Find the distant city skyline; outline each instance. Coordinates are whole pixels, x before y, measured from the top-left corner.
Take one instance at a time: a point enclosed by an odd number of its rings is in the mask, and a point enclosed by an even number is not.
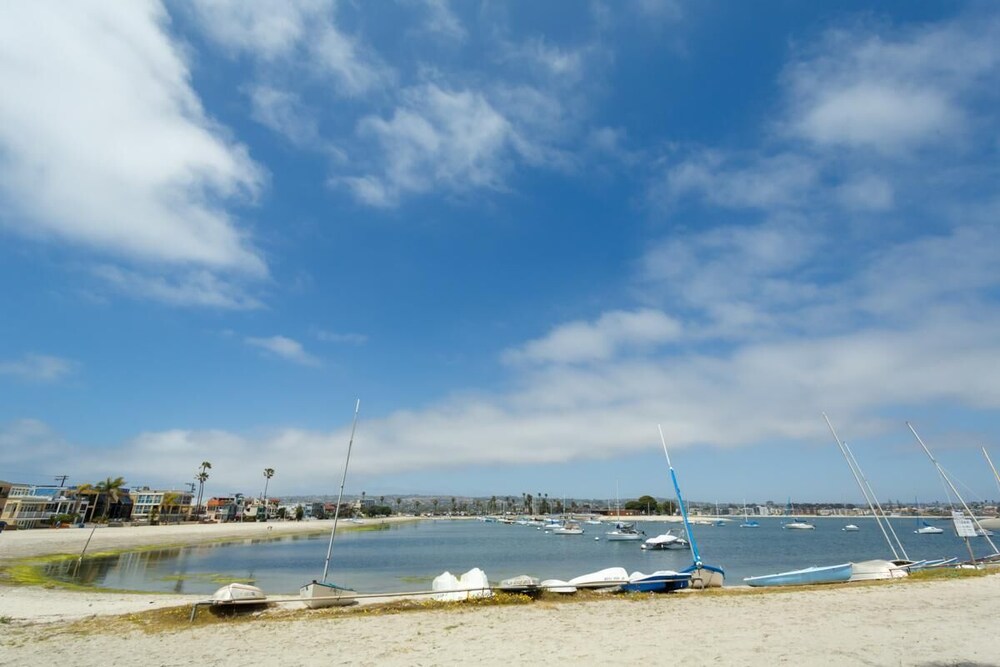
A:
[[[206,490],[263,491],[263,468],[275,469],[268,493],[334,493],[340,484],[355,400],[362,404],[345,492],[379,488],[388,493],[547,492],[554,496],[673,494],[657,431],[662,424],[683,491],[692,498],[860,502],[862,497],[821,415],[827,413],[882,498],[945,500],[944,486],[904,423],[910,420],[970,501],[1000,496],[981,449],[1000,459],[1000,5],[969,2],[714,3],[683,0],[337,3],[135,1],[124,3],[3,3],[0,12],[0,479],[33,483],[68,474],[79,484],[117,476],[151,486],[184,488],[210,459]]]

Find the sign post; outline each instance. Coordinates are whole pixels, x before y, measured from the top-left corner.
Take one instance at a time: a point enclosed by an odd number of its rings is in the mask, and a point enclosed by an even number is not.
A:
[[[961,510],[952,511],[952,518],[956,532],[959,537],[963,538],[969,551],[972,564],[975,566],[976,562],[969,538],[978,536],[976,528],[971,518],[965,516]]]

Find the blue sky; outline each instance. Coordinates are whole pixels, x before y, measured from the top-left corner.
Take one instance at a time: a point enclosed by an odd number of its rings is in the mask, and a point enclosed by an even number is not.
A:
[[[884,498],[944,498],[943,487],[904,423],[911,420],[970,499],[1000,496],[980,449],[1000,460],[1000,194],[1000,11],[991,3],[445,2],[223,2],[5,2],[0,15],[0,374],[0,478],[40,483],[66,473],[74,483],[121,475],[134,484],[180,486],[206,458],[213,463],[208,493],[258,492],[264,467],[275,468],[274,493],[336,492],[356,396],[363,405],[347,492],[613,497],[671,493],[655,425],[662,423],[686,493],[701,500],[861,500],[820,413],[827,412]]]

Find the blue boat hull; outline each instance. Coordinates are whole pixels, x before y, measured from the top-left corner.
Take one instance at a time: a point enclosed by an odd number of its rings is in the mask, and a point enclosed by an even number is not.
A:
[[[813,567],[781,573],[745,578],[744,582],[751,586],[791,586],[849,582],[853,572],[853,567],[851,563],[846,563],[838,565],[821,567]]]
[[[648,592],[665,593],[689,587],[691,577],[690,573],[668,572],[659,572],[633,580],[620,586],[620,590],[624,592]]]

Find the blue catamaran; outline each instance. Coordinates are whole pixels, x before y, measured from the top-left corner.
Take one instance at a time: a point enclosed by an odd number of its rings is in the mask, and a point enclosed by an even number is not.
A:
[[[690,526],[686,509],[677,480],[676,475],[671,463],[662,428],[659,424],[658,429],[677,499],[693,560],[693,564],[681,572],[691,574],[690,587],[695,588],[720,587],[724,584],[725,573],[722,568],[704,564],[702,560]]]

